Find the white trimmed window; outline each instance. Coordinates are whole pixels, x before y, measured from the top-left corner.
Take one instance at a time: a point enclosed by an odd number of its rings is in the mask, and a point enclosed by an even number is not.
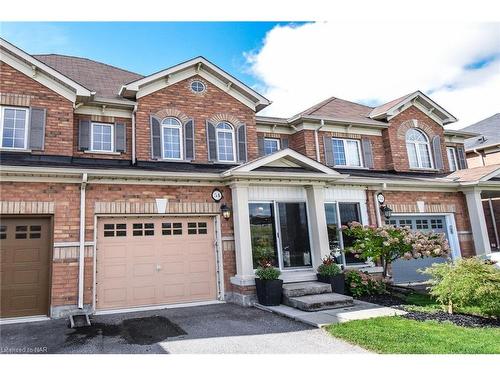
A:
[[[450,168],[450,171],[455,171],[459,169],[457,160],[456,149],[453,147],[447,147],[447,155]]]
[[[280,140],[275,138],[265,138],[264,141],[264,154],[267,155],[271,154],[280,150]]]
[[[333,151],[334,165],[337,166],[362,167],[362,160],[360,142],[356,140],[337,138],[332,138]]]
[[[235,157],[236,153],[235,148],[235,138],[234,129],[230,123],[226,122],[219,122],[216,127],[217,153],[217,157],[219,161],[228,162],[235,162]]]
[[[2,148],[15,149],[27,149],[28,127],[28,117],[29,113],[27,108],[11,107],[0,107],[0,139]]]
[[[421,131],[417,129],[410,129],[406,134],[406,144],[410,168],[433,169],[433,164],[431,156],[430,147],[429,141],[426,135]]]
[[[164,159],[168,159],[181,160],[183,156],[182,137],[182,123],[176,118],[170,117],[164,119],[161,124],[162,140],[162,155]]]
[[[114,152],[114,124],[96,123],[92,123],[91,130],[91,151],[100,152]]]

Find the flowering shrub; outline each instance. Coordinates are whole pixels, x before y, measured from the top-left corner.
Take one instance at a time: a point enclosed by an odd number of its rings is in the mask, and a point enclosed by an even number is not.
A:
[[[340,274],[342,271],[341,267],[336,263],[335,259],[331,256],[325,256],[327,257],[323,258],[322,263],[318,268],[317,270],[320,275],[328,277],[334,276]]]
[[[279,278],[281,272],[278,268],[274,267],[274,252],[269,248],[265,247],[261,247],[259,250],[258,255],[256,259],[258,266],[257,270],[255,272],[256,276],[263,280],[275,280]]]
[[[492,263],[478,258],[467,258],[448,263],[436,264],[424,270],[423,273],[431,275],[431,281],[430,293],[451,315],[456,308],[470,307],[477,308],[482,314],[500,317],[500,270],[495,267]]]
[[[449,253],[450,249],[444,233],[439,233],[414,231],[407,227],[396,227],[392,225],[384,225],[380,227],[368,226],[364,226],[357,222],[353,222],[348,226],[343,226],[342,229],[348,235],[354,238],[353,246],[345,250],[355,254],[355,257],[365,260],[369,258],[382,260],[384,268],[383,274],[386,278],[389,264],[395,260],[400,258],[409,259],[417,259],[423,257],[447,257]]]
[[[350,270],[345,273],[347,292],[354,297],[359,297],[365,295],[371,295],[380,294],[384,293],[386,289],[385,284],[382,280],[378,280],[374,278],[367,273],[355,270]]]

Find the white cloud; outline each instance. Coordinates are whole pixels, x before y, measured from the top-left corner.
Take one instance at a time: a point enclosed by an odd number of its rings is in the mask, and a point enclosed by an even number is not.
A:
[[[431,97],[442,105],[461,120],[455,127],[465,126],[500,111],[500,24],[413,23],[409,22],[393,23],[384,22],[362,23],[312,23],[301,25],[276,26],[266,36],[261,49],[246,54],[250,71],[263,85],[263,94],[274,103],[260,114],[267,115],[290,116],[330,96],[334,96],[353,101],[376,104],[385,102],[419,89],[425,92],[431,92]],[[464,67],[474,62],[493,56],[498,58],[482,68],[471,70]]]

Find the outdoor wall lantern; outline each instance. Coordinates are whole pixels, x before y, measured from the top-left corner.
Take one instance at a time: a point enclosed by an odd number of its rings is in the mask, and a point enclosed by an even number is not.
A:
[[[220,207],[221,213],[224,219],[227,220],[231,217],[231,209],[226,204],[222,204]]]
[[[390,218],[392,215],[393,210],[386,205],[382,205],[381,204],[380,209],[385,219],[390,219]]]

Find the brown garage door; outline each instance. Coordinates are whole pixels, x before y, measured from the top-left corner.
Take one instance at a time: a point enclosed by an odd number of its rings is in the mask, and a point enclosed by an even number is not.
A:
[[[1,281],[0,314],[1,318],[40,315],[48,315],[49,294],[50,250],[51,241],[50,218],[9,218],[1,217],[0,222],[0,245]]]
[[[97,309],[121,308],[212,300],[216,299],[216,269],[213,219],[204,217],[156,217],[152,218],[136,217],[98,219],[97,267]]]

